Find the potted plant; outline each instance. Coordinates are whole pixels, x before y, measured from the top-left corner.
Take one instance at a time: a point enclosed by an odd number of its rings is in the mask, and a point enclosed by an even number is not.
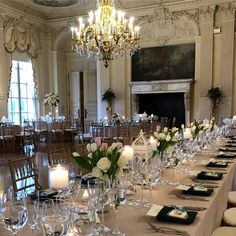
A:
[[[116,97],[114,92],[110,89],[110,88],[106,90],[102,96],[102,101],[103,101],[107,102],[107,106],[106,108],[108,119],[111,120],[112,116],[112,103],[113,99],[117,98]]]
[[[219,88],[220,87],[212,87],[212,88],[208,90],[207,96],[211,101],[211,115],[212,117],[216,117],[216,113],[217,113],[218,106],[221,102],[223,97],[223,94]]]

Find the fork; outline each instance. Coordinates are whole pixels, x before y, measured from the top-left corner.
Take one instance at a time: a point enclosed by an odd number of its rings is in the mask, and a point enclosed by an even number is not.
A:
[[[189,236],[191,235],[186,231],[173,229],[174,228],[164,227],[158,227],[153,224],[149,222],[148,223],[151,227],[154,230],[159,233],[174,235]]]

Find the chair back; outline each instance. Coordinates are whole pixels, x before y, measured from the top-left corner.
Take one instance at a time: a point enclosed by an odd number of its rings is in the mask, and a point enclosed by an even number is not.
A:
[[[25,157],[27,158],[23,158],[14,160],[9,160],[9,166],[12,180],[13,188],[16,196],[20,192],[24,191],[28,194],[40,188],[38,181],[38,177],[36,165],[35,161],[35,157]]]
[[[104,135],[103,134],[103,124],[95,123],[93,123],[92,126],[92,138],[101,137],[102,139]]]
[[[48,162],[49,166],[60,164],[64,164],[69,165],[71,162],[71,158],[69,150],[65,149],[60,149],[50,152],[48,152]]]

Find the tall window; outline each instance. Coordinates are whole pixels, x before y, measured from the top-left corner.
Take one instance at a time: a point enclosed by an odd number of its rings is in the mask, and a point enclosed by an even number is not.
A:
[[[12,71],[10,89],[9,97],[8,102],[8,118],[16,124],[22,124],[25,120],[29,120],[36,119],[36,100],[34,84],[32,65],[31,61],[22,61],[12,60]]]

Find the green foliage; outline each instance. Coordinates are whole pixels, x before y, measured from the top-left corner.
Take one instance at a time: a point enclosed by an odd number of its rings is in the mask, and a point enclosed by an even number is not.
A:
[[[110,88],[106,90],[102,96],[102,101],[111,102],[112,102],[113,99],[116,98],[115,94]]]
[[[212,88],[208,90],[207,97],[213,102],[217,104],[218,104],[222,101],[223,95],[223,94],[219,88],[220,87],[212,87]]]

